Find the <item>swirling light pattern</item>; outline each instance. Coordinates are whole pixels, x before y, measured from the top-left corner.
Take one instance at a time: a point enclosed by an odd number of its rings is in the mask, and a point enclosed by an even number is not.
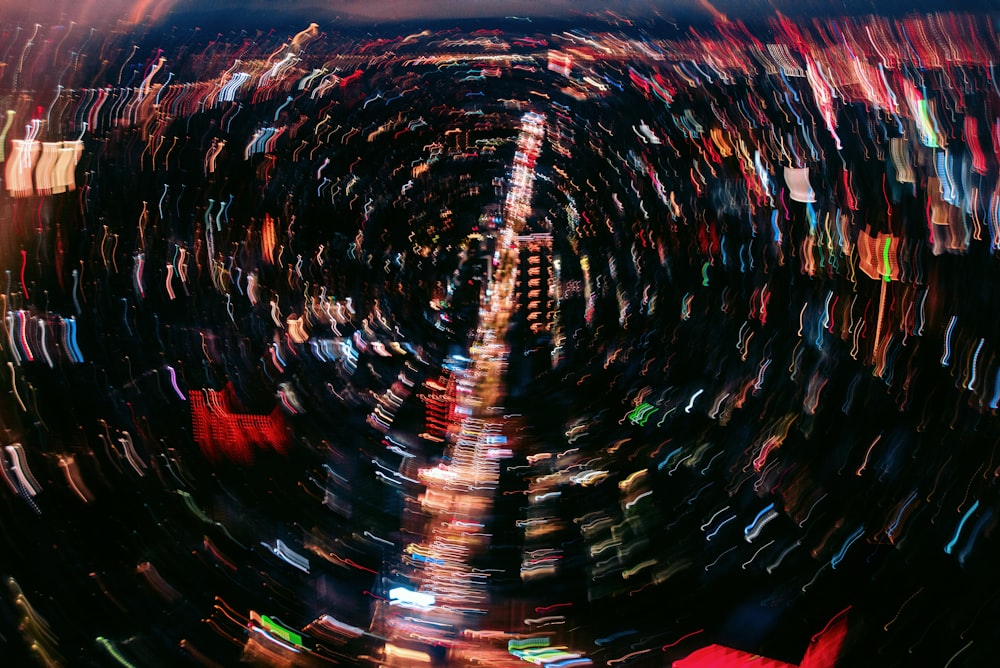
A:
[[[1000,279],[1000,99],[997,15],[965,13],[739,21],[710,5],[710,26],[601,14],[576,26],[511,17],[452,28],[388,25],[369,32],[318,20],[288,29],[218,31],[170,20],[173,3],[140,3],[118,24],[4,23],[0,54],[3,184],[0,194],[2,448],[0,455],[0,646],[5,665],[178,665],[540,666],[906,665],[989,665],[996,653],[996,485],[1000,471],[1000,340],[993,287]]]

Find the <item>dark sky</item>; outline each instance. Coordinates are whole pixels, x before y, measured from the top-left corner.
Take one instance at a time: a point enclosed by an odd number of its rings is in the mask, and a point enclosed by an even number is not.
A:
[[[616,15],[639,18],[657,17],[685,22],[701,22],[720,15],[747,20],[760,19],[779,11],[788,16],[802,18],[817,16],[943,11],[1000,10],[1000,0],[909,0],[898,2],[862,0],[627,0],[611,3],[600,0],[327,0],[213,0],[207,4],[204,0],[49,0],[37,3],[26,3],[21,0],[0,0],[0,16],[16,20],[30,19],[48,24],[72,20],[84,25],[120,20],[132,23],[153,23],[193,17],[203,12],[228,15],[233,22],[266,21],[280,22],[299,18],[320,23],[370,24],[435,19],[501,18],[511,16],[542,18],[578,16],[582,14],[604,14],[610,7]]]

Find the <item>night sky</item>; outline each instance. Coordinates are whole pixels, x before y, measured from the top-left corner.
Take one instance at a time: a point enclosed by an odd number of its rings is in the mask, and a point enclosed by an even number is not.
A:
[[[450,2],[215,2],[0,2],[0,516],[0,666],[744,666],[986,666],[997,653],[1000,403],[1000,189],[1000,16],[981,3],[681,2],[676,3]]]

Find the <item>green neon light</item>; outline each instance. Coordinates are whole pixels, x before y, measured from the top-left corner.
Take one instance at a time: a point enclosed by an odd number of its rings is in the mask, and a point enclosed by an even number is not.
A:
[[[508,641],[508,650],[523,650],[528,648],[547,647],[550,642],[550,638],[546,637],[538,637],[536,638],[512,639]]]
[[[635,421],[639,425],[644,427],[648,419],[658,410],[652,406],[648,404],[642,404],[643,412]]]
[[[926,100],[922,99],[917,102],[918,119],[924,139],[925,145],[930,148],[937,148],[939,147],[935,133],[933,124],[930,118],[929,108]]]
[[[885,282],[891,282],[891,269],[889,261],[889,254],[891,242],[891,238],[887,238],[885,242],[883,251],[884,273],[884,278]]]
[[[265,615],[260,615],[261,621],[267,631],[280,638],[288,642],[297,646],[302,646],[302,636],[295,632],[282,626]]]
[[[136,666],[130,662],[117,650],[111,642],[102,636],[98,636],[95,641],[103,646],[113,659],[115,659],[118,663],[126,668],[136,668]]]

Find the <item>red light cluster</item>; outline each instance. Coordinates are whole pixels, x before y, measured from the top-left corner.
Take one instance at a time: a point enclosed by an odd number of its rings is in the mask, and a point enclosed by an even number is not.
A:
[[[290,445],[290,430],[278,406],[269,414],[265,415],[233,412],[235,399],[231,385],[227,384],[226,388],[220,391],[205,389],[189,393],[192,416],[193,437],[205,457],[215,464],[223,458],[241,464],[253,463],[255,449],[267,449],[284,454]]]

